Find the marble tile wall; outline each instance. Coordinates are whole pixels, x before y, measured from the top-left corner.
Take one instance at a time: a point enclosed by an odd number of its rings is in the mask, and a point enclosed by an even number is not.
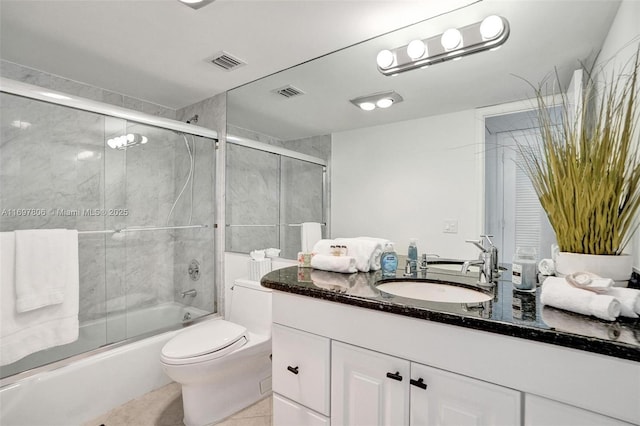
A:
[[[195,142],[194,196],[192,223],[210,225],[205,229],[197,229],[176,233],[176,250],[174,254],[174,297],[177,302],[191,305],[209,312],[219,312],[219,307],[224,306],[222,286],[223,278],[222,256],[216,258],[216,251],[223,252],[219,243],[221,231],[212,227],[218,222],[217,215],[222,214],[224,209],[216,209],[218,168],[217,163],[221,154],[216,148],[215,141],[196,137]],[[194,115],[198,115],[197,125],[216,130],[222,140],[226,121],[226,94],[220,94],[184,108],[177,111],[177,119],[183,121],[191,119]],[[176,145],[176,160],[182,159],[178,166],[182,174],[188,173],[188,164],[184,145]],[[200,278],[194,282],[187,274],[190,261],[195,259],[199,264]],[[194,288],[199,294],[194,298],[182,298],[179,293]],[[185,203],[175,209],[182,208],[181,216],[187,220],[186,209],[191,206]],[[177,179],[176,182],[179,186],[183,179]]]
[[[250,148],[229,144],[227,158],[227,201],[226,205],[227,224],[236,225],[269,224],[296,224],[307,221],[323,222],[322,167],[302,161],[272,154],[256,152]],[[273,247],[281,248],[281,257],[293,259],[300,250],[300,228],[288,226],[270,227],[248,227],[235,226],[227,228],[227,251],[248,252],[254,249]],[[289,141],[282,141],[270,136],[228,124],[228,133],[329,160],[331,152],[331,136],[327,135]],[[270,156],[276,157],[272,160],[267,160]]]

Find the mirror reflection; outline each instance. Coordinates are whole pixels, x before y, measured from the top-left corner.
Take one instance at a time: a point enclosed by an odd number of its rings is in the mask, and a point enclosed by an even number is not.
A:
[[[512,114],[534,109],[532,85],[557,76],[562,89],[569,86],[574,70],[612,56],[637,34],[624,34],[613,42],[608,36],[619,6],[618,1],[563,1],[545,2],[526,0],[522,1],[483,1],[352,46],[235,89],[228,93],[228,133],[286,147],[328,160],[328,207],[326,237],[345,237],[366,235],[394,240],[398,252],[404,254],[410,238],[418,238],[419,253],[431,253],[450,258],[476,258],[479,250],[464,241],[488,232],[503,232],[500,224],[487,218],[494,213],[486,204],[495,202],[496,193],[487,191],[487,176],[497,177],[496,147],[502,143],[494,138],[485,145],[485,119],[503,116],[514,123],[508,131],[525,131],[531,124],[522,125],[522,116]],[[381,73],[375,60],[380,52],[406,46],[413,40],[422,40],[478,22],[491,15],[500,16],[509,23],[509,38],[499,49],[486,51],[388,76]],[[364,111],[350,100],[392,91],[403,98],[389,107]],[[501,258],[510,263],[509,247],[515,246],[514,235],[504,237],[504,231],[498,245],[508,248]],[[539,238],[539,244],[546,247],[552,239],[546,233]]]

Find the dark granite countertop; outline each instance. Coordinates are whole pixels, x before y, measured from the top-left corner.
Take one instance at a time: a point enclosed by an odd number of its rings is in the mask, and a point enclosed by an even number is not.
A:
[[[640,362],[640,319],[621,318],[613,323],[541,305],[539,301],[540,287],[534,293],[515,291],[510,281],[502,280],[492,289],[488,290],[493,296],[491,301],[471,304],[432,302],[391,295],[380,291],[377,286],[382,278],[380,271],[372,273],[341,274],[293,266],[273,271],[264,276],[261,281],[262,285],[272,289],[355,306],[484,331],[572,348]],[[474,286],[475,278],[443,270],[439,270],[434,267],[425,273],[420,272],[413,278],[439,282],[452,282]],[[399,270],[396,278],[407,280]]]

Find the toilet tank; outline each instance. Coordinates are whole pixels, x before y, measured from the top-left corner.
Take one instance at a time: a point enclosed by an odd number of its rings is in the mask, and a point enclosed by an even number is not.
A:
[[[228,321],[244,326],[250,331],[258,334],[271,335],[272,310],[272,293],[270,289],[261,286],[259,282],[245,279],[239,279],[234,282],[231,293],[231,303]]]

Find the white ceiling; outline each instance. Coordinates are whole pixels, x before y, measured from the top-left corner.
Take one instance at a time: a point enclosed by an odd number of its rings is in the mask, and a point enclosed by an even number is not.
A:
[[[593,62],[606,37],[620,2],[612,0],[484,0],[461,9],[362,43],[230,91],[228,98],[228,121],[235,125],[286,140],[324,134],[515,101],[533,97],[533,91],[527,82],[535,85],[557,72],[565,88],[573,71],[580,67],[580,61]],[[510,22],[511,36],[500,49],[471,55],[460,60],[441,63],[428,68],[409,71],[393,77],[387,77],[376,71],[375,56],[380,50],[399,47],[416,38],[425,38],[439,34],[450,27],[458,27],[479,21],[491,14],[501,15]],[[363,111],[350,104],[349,99],[395,89],[405,100],[385,110]],[[271,91],[289,83],[304,91],[305,95],[287,99]]]
[[[174,0],[0,0],[0,57],[5,60],[177,109],[278,71],[367,39],[470,3],[476,0],[383,0],[219,0],[196,11]],[[224,50],[249,64],[231,72],[223,71],[204,61],[220,50]]]

